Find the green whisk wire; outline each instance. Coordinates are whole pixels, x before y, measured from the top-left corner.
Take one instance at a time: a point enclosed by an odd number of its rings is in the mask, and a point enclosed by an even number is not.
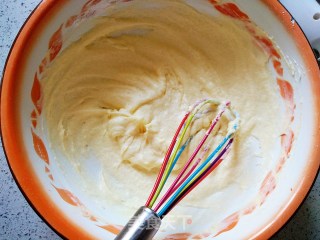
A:
[[[158,187],[155,192],[150,202],[147,206],[151,208],[152,208],[157,199],[161,192],[170,174],[182,152],[186,146],[189,142],[190,138],[188,138],[181,148],[181,145],[187,130],[189,127],[192,121],[196,115],[202,108],[204,106],[209,103],[216,104],[214,105],[219,105],[220,103],[219,101],[212,99],[205,99],[201,101],[200,101],[193,105],[190,111],[188,112],[190,113],[183,126],[182,131],[178,136],[177,140],[172,153],[171,154],[163,175],[160,182]]]

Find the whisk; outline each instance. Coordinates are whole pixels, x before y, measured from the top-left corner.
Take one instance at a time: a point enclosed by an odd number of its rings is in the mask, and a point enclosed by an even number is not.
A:
[[[187,111],[174,135],[165,156],[156,181],[149,197],[144,206],[140,207],[115,239],[116,240],[147,240],[152,239],[160,227],[162,219],[189,193],[217,167],[223,160],[228,153],[233,142],[235,134],[239,126],[239,117],[238,113],[232,110],[230,101],[223,102],[213,99],[204,99],[197,102]],[[216,108],[215,115],[200,142],[182,168],[171,185],[158,202],[157,200],[164,186],[175,167],[182,154],[193,139],[195,134],[192,134],[192,125],[199,119],[213,112],[213,106]],[[228,122],[226,132],[222,139],[219,143],[214,143],[213,131],[217,126],[223,115],[225,115]],[[209,143],[205,144],[211,135]]]

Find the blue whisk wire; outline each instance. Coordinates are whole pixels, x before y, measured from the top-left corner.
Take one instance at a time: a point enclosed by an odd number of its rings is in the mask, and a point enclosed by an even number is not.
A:
[[[205,169],[205,168],[216,155],[218,153],[221,151],[227,142],[229,140],[230,140],[233,135],[234,134],[229,134],[228,136],[224,138],[221,142],[215,149],[199,167],[189,176],[185,182],[181,185],[158,213],[159,216],[161,217],[166,210],[171,206],[174,201],[181,193],[190,183],[192,180],[196,181],[195,177]]]

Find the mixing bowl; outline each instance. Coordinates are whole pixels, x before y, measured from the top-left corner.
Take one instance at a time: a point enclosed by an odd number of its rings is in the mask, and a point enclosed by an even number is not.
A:
[[[114,213],[112,206],[100,206],[88,195],[77,188],[70,179],[77,178],[76,173],[68,170],[68,166],[64,167],[63,174],[56,160],[57,156],[52,151],[46,136],[47,132],[43,128],[41,78],[43,72],[67,46],[93,27],[94,23],[92,20],[104,14],[106,9],[122,4],[129,4],[129,0],[94,0],[60,1],[48,0],[42,2],[31,15],[21,30],[11,50],[6,66],[2,84],[1,101],[1,128],[4,146],[10,168],[22,192],[41,217],[59,233],[69,239],[113,239],[125,222],[123,218]],[[227,211],[219,223],[209,228],[206,232],[200,231],[190,219],[185,219],[186,226],[183,230],[172,228],[165,229],[157,235],[156,239],[201,239],[205,238],[222,239],[267,239],[279,229],[292,215],[304,199],[314,180],[320,163],[320,79],[318,67],[310,47],[301,30],[282,6],[275,0],[252,1],[238,0],[230,1],[203,0],[199,1],[184,1],[201,11],[214,15],[224,15],[246,24],[248,31],[255,34],[251,27],[255,23],[272,38],[273,42],[266,38],[260,38],[256,36],[256,40],[269,56],[269,66],[279,87],[278,91],[283,101],[283,106],[290,123],[282,136],[279,148],[281,153],[264,178],[254,200],[245,207],[232,206],[232,211]],[[281,49],[282,55],[278,55],[277,48]],[[210,217],[207,224],[210,225]]]

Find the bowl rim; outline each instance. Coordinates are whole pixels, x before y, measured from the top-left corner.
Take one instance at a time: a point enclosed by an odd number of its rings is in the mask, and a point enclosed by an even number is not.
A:
[[[35,40],[37,35],[41,33],[45,26],[59,11],[68,0],[54,1],[56,0],[48,0],[40,2],[24,23],[19,32],[11,48],[5,64],[3,76],[1,84],[1,107],[0,111],[1,131],[4,152],[11,172],[17,185],[29,204],[35,211],[56,233],[62,237],[90,239],[94,237],[76,224],[70,221],[48,196],[39,181],[34,178],[29,178],[33,171],[31,165],[26,161],[21,161],[27,154],[20,134],[22,130],[20,126],[19,113],[19,83],[21,83],[23,67],[28,55],[31,51],[30,47]],[[315,128],[315,133],[313,136],[313,142],[315,147],[310,155],[309,165],[305,169],[305,175],[302,179],[287,203],[285,203],[281,211],[277,213],[269,224],[259,229],[249,237],[252,239],[268,239],[282,227],[294,214],[306,197],[316,179],[320,164],[320,128]],[[320,80],[319,69],[315,58],[312,52],[311,47],[300,27],[296,23],[296,27],[292,27],[291,16],[284,6],[276,0],[263,0],[262,2],[274,13],[290,34],[297,45],[302,46],[299,50],[307,67],[314,93],[314,108],[319,110],[316,114],[314,127],[320,125]]]

